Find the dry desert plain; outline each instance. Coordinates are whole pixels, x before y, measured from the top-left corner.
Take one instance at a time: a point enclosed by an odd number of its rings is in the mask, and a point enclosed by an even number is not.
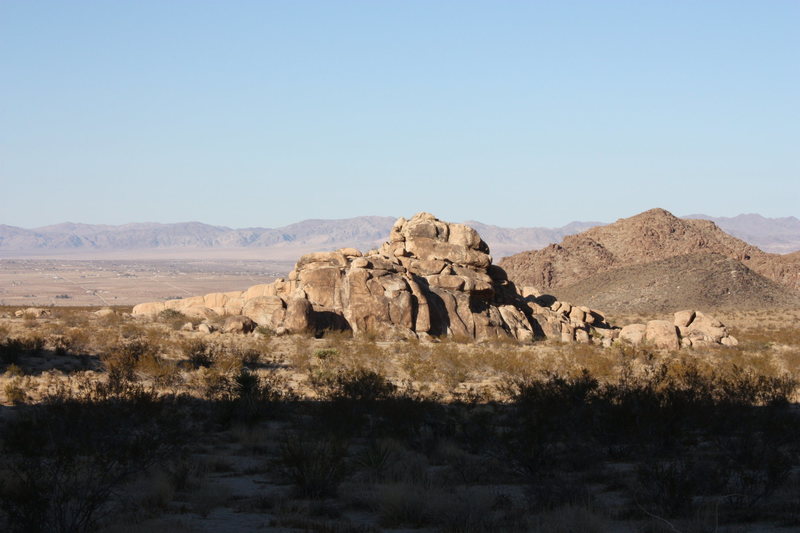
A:
[[[78,259],[71,257],[34,256],[9,258],[0,257],[0,305],[27,307],[32,306],[115,306],[134,305],[143,301],[176,298],[216,291],[240,290],[258,283],[265,283],[285,274],[292,266],[293,262],[255,259],[205,258],[166,258],[156,253],[133,259],[129,256],[115,257],[111,254],[102,254],[96,259]]]

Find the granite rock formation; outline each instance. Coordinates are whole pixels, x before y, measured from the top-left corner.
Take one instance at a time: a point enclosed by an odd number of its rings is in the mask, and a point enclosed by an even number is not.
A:
[[[277,332],[317,332],[329,329],[350,329],[356,334],[369,334],[385,339],[447,336],[480,340],[508,336],[523,341],[546,337],[589,342],[593,339],[612,338],[613,330],[596,311],[563,305],[543,306],[535,296],[517,291],[502,269],[492,264],[489,248],[476,231],[465,225],[444,222],[427,213],[420,213],[409,219],[400,218],[392,227],[388,241],[378,249],[364,254],[352,248],[303,255],[287,278],[238,292],[216,293],[177,300],[139,304],[133,309],[135,315],[155,315],[166,309],[172,309],[193,317],[210,318],[216,316],[241,315]],[[591,332],[599,329],[608,330],[603,335]]]
[[[525,342],[538,338],[556,339],[565,342],[593,343],[609,346],[625,331],[611,326],[600,312],[585,306],[575,306],[527,287],[518,288],[510,281],[502,268],[492,264],[489,248],[475,230],[465,225],[444,222],[427,213],[419,213],[410,219],[400,218],[391,229],[388,240],[380,248],[364,254],[353,248],[307,254],[301,257],[287,277],[268,284],[255,285],[244,291],[215,293],[176,300],[138,304],[132,314],[154,316],[166,310],[176,310],[188,316],[206,319],[225,317],[223,331],[248,332],[258,325],[280,333],[317,333],[327,330],[351,330],[358,335],[371,335],[381,339],[407,339],[445,336],[479,341],[500,337],[510,337]],[[640,338],[628,339],[634,341],[670,337],[670,325],[643,326]],[[658,340],[659,346],[670,348],[679,346],[684,335],[674,343]]]

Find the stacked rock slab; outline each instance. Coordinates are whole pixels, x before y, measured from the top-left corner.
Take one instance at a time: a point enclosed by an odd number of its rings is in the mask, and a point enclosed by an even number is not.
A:
[[[329,329],[350,329],[357,334],[368,333],[380,338],[412,338],[430,336],[449,336],[481,340],[507,336],[526,342],[536,337],[550,337],[567,341],[598,342],[613,338],[615,332],[597,312],[560,303],[543,305],[538,296],[519,293],[501,268],[493,265],[488,247],[475,230],[465,225],[444,222],[427,213],[419,213],[410,219],[400,218],[392,228],[388,241],[379,249],[363,254],[354,248],[303,255],[287,278],[239,292],[216,293],[183,299],[137,305],[132,312],[139,315],[155,315],[168,308],[194,317],[209,318],[214,316],[241,315],[278,332],[313,332]]]
[[[683,310],[675,313],[672,321],[660,320],[654,320],[644,324],[631,324],[623,327],[619,335],[620,339],[636,345],[646,342],[659,348],[670,349],[676,349],[680,347],[704,347],[719,344],[727,346],[735,346],[739,344],[736,338],[730,335],[726,327],[716,319],[699,311],[691,310]]]

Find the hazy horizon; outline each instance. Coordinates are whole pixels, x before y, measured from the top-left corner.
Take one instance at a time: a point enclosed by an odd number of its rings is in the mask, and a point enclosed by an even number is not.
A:
[[[317,221],[339,221],[370,218],[392,218],[396,219],[402,216],[406,218],[416,213],[410,213],[397,216],[392,214],[386,215],[355,215],[338,218],[308,218],[291,222],[281,226],[255,226],[239,227],[228,224],[213,224],[199,220],[184,220],[172,222],[163,222],[152,220],[129,221],[117,224],[102,223],[89,223],[77,220],[66,220],[54,223],[28,227],[16,226],[0,221],[0,226],[8,226],[17,227],[27,230],[38,230],[55,226],[72,224],[76,225],[117,227],[131,225],[159,225],[198,224],[234,230],[259,229],[277,229],[306,222]],[[541,228],[557,229],[577,223],[596,223],[607,224],[619,219],[633,216],[639,213],[631,213],[608,220],[596,220],[574,219],[560,225],[524,226],[502,226],[491,221],[471,219],[450,222],[470,223],[470,222],[510,229]],[[759,213],[750,212],[724,217],[705,213],[673,214],[680,218],[691,218],[697,216],[718,219],[733,219],[739,217],[755,216],[764,218],[768,220],[789,219],[800,220],[800,217],[791,214],[773,217],[767,217]]]

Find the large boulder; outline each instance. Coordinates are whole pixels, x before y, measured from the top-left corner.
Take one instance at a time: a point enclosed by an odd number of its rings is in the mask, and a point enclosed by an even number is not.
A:
[[[680,346],[680,340],[678,335],[676,326],[671,321],[663,320],[652,320],[647,323],[645,331],[645,340],[658,348],[677,350]]]
[[[138,315],[150,317],[155,317],[160,313],[165,310],[165,306],[164,302],[148,302],[135,305],[132,310],[132,315]]]
[[[727,346],[736,346],[739,342],[729,334],[727,327],[715,318],[702,312],[693,310],[675,312],[675,318],[674,323],[678,328],[681,338],[681,342],[686,346],[700,347],[721,344]]]
[[[635,346],[640,344],[644,341],[647,328],[645,324],[636,323],[627,325],[622,327],[618,338]]]
[[[254,321],[259,325],[274,329],[280,326],[284,319],[286,311],[286,304],[279,296],[256,296],[245,301],[241,313]]]
[[[252,332],[256,327],[256,322],[245,316],[230,316],[226,318],[222,328],[222,331],[226,333],[237,333],[244,334]]]

